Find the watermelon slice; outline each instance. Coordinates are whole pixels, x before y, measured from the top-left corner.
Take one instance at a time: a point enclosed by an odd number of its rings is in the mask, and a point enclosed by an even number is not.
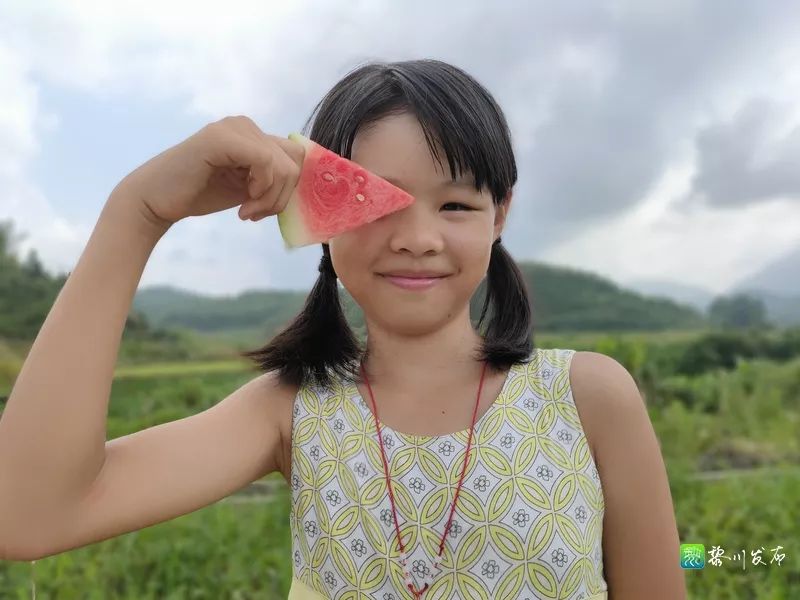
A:
[[[291,133],[288,138],[305,146],[305,156],[298,183],[283,211],[277,214],[278,222],[286,248],[293,248],[327,241],[332,237],[409,206],[414,200],[413,196],[353,162],[321,146],[298,133]]]

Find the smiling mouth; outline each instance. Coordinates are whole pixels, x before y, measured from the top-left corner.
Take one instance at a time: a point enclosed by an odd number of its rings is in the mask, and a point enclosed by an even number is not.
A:
[[[394,285],[407,290],[421,290],[428,289],[434,286],[440,281],[446,278],[448,276],[428,277],[406,277],[387,275],[382,275],[382,277]]]

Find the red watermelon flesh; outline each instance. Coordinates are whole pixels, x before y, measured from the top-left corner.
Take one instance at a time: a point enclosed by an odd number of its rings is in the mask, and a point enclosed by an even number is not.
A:
[[[328,241],[331,237],[353,229],[408,206],[414,201],[414,197],[354,162],[342,157],[297,133],[291,133],[288,138],[304,145],[305,156],[298,182],[284,210],[276,216],[287,249]]]

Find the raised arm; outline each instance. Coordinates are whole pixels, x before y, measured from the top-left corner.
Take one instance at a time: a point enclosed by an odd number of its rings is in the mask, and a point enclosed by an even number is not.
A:
[[[71,272],[41,328],[17,378],[0,421],[0,558],[22,559],[56,552],[145,526],[205,506],[277,467],[282,425],[288,417],[293,390],[280,385],[270,373],[260,376],[206,412],[106,442],[106,425],[112,378],[124,325],[144,267],[157,242],[178,219],[220,211],[241,204],[240,216],[250,207],[261,208],[261,217],[276,214],[284,207],[295,186],[303,158],[303,146],[265,135],[247,117],[230,117],[207,126],[188,139],[158,155],[127,176],[111,193],[75,269]]]
[[[126,194],[111,194],[78,262],[67,279],[37,336],[17,378],[0,421],[0,551],[13,542],[21,527],[28,535],[37,533],[29,525],[44,522],[45,517],[56,517],[95,480],[105,459],[106,423],[111,384],[123,329],[137,285],[152,250],[168,228],[147,220]]]

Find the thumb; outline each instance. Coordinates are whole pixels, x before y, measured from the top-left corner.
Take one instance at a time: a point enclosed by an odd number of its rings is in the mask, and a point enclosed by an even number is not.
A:
[[[304,164],[306,150],[303,144],[286,138],[275,136],[273,140],[302,170],[303,162]]]

